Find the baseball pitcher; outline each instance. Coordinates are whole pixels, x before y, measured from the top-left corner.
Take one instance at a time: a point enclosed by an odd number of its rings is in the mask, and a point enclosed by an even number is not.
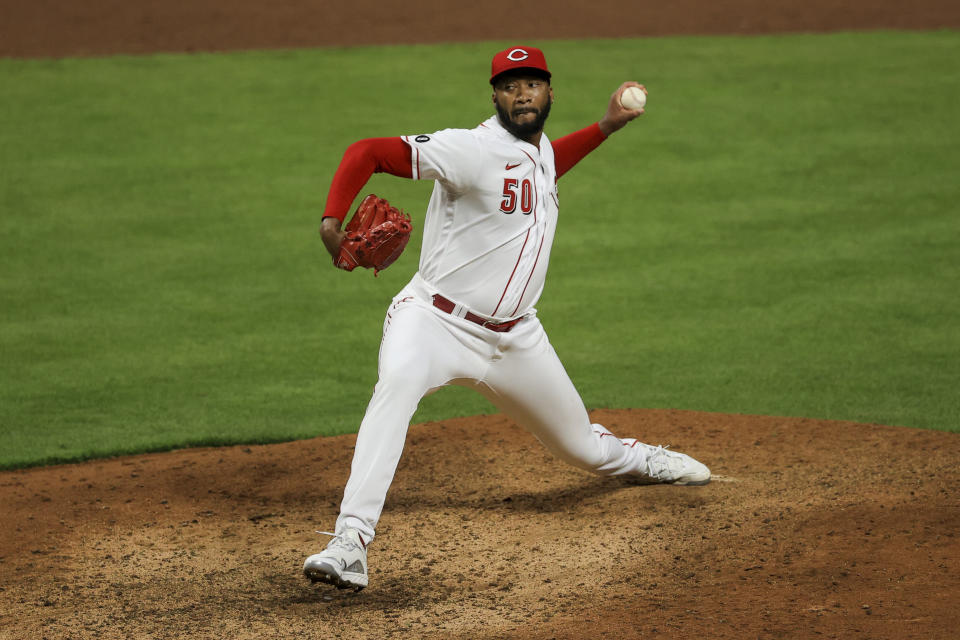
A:
[[[710,482],[710,469],[689,456],[615,435],[601,425],[591,423],[581,399],[549,341],[534,308],[543,289],[559,212],[558,180],[613,133],[643,113],[643,108],[625,108],[619,98],[628,87],[645,88],[627,81],[614,92],[602,120],[552,142],[543,131],[554,99],[550,73],[543,53],[537,48],[519,45],[497,53],[492,60],[490,83],[496,113],[473,129],[445,129],[433,133],[361,140],[348,148],[334,176],[322,220],[321,236],[337,267],[349,270],[359,266],[381,270],[401,254],[411,231],[410,218],[377,196],[367,196],[345,229],[341,229],[351,203],[375,171],[435,183],[426,213],[418,272],[394,298],[386,314],[379,360],[379,378],[362,422],[335,532],[324,550],[307,558],[302,569],[309,579],[359,591],[368,585],[366,548],[373,540],[386,496],[402,452],[408,426],[421,398],[431,391],[452,383],[477,390],[563,461],[597,474],[625,476],[639,482],[701,485]]]

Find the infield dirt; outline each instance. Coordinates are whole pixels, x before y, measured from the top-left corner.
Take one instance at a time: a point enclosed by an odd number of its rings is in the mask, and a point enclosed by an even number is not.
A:
[[[706,462],[717,475],[705,487],[633,486],[591,476],[552,459],[530,436],[499,415],[414,425],[370,555],[370,588],[357,594],[309,584],[299,572],[305,556],[320,549],[336,516],[355,435],[263,446],[198,449],[0,473],[0,638],[532,638],[957,638],[960,592],[960,435],[844,422],[652,410],[600,411],[591,416],[623,436],[672,445]],[[518,4],[506,26],[501,16],[419,0],[402,3],[354,2],[350,15],[330,11],[330,3],[289,1],[265,13],[265,3],[220,0],[77,3],[61,2],[3,3],[0,56],[49,56],[518,38],[524,39],[877,28],[960,27],[960,4],[939,0],[903,3],[875,0],[800,3],[733,0],[718,2],[639,3],[627,14],[617,2]]]

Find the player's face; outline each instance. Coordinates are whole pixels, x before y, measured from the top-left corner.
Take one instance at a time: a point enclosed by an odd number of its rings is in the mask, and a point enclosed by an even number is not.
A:
[[[549,114],[553,99],[553,91],[546,79],[533,75],[508,75],[498,80],[494,86],[493,101],[496,107],[500,121],[516,137],[526,139],[541,132]]]

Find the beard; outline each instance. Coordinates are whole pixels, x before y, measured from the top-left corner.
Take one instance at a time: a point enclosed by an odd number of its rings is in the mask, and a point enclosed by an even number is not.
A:
[[[496,103],[496,108],[499,120],[504,127],[513,135],[518,138],[523,139],[535,134],[541,132],[549,115],[552,104],[552,101],[548,100],[544,107],[538,110],[532,107],[526,108],[537,112],[536,118],[530,121],[523,123],[518,123],[513,120],[508,112],[498,103]]]

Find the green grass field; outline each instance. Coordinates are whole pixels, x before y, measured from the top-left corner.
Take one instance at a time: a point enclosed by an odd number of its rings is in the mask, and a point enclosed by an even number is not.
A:
[[[333,270],[316,233],[328,185],[345,146],[359,138],[474,126],[492,112],[485,78],[490,54],[503,43],[0,62],[0,390],[0,468],[193,445],[286,440],[356,430],[373,386],[383,313],[391,297],[416,270],[419,234],[396,265],[379,276]],[[960,32],[757,36],[542,42],[550,61],[557,100],[546,132],[555,138],[600,118],[611,92],[625,79],[641,80],[651,92],[646,116],[612,138],[560,182],[561,222],[540,315],[588,407],[658,407],[852,420],[960,431],[960,119]],[[416,421],[493,411],[480,396],[449,388],[423,401]],[[406,206],[419,229],[431,185],[377,175],[367,188]]]

